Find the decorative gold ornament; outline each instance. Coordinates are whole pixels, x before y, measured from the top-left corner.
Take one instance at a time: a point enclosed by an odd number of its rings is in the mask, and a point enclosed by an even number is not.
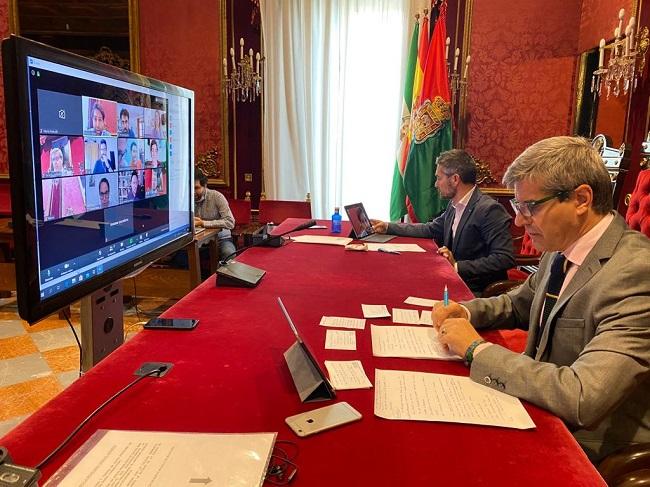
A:
[[[213,147],[208,150],[197,158],[196,167],[202,171],[208,178],[222,179],[223,175],[218,163],[219,159],[219,153],[217,147]]]
[[[497,180],[493,176],[490,169],[489,164],[480,160],[481,159],[474,158],[477,174],[477,180],[476,182],[478,186],[497,183]]]

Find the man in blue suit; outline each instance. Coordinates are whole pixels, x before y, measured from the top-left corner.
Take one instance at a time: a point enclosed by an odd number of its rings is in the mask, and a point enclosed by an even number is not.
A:
[[[431,222],[414,224],[388,223],[372,219],[373,227],[376,232],[412,237],[432,238],[439,247],[438,253],[448,260],[475,295],[480,295],[487,285],[493,282],[507,278],[506,270],[515,266],[510,228],[511,218],[502,205],[490,197],[483,194],[476,185],[476,166],[471,156],[463,150],[455,149],[441,154],[437,160],[436,179],[435,185],[442,197],[450,199],[450,203],[445,211]]]

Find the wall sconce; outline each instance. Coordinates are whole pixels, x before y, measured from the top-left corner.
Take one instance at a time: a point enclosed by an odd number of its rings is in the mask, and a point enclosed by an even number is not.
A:
[[[260,70],[260,64],[264,61],[259,52],[254,56],[253,49],[249,49],[248,54],[244,55],[244,39],[240,37],[240,56],[239,61],[235,61],[235,51],[233,47],[230,48],[230,54],[232,66],[230,76],[228,76],[228,62],[226,58],[223,58],[223,70],[222,91],[227,95],[232,96],[233,100],[253,102],[261,94],[262,88],[262,74]]]
[[[603,85],[605,85],[607,99],[612,91],[615,97],[622,93],[626,95],[630,89],[636,89],[638,78],[642,73],[645,66],[645,55],[650,42],[648,26],[636,31],[636,19],[632,16],[624,31],[623,26],[625,10],[621,9],[618,16],[619,22],[614,32],[614,41],[607,47],[605,39],[601,39],[599,46],[599,61],[598,68],[593,74],[592,79],[591,92],[601,94]],[[611,53],[606,68],[604,61],[605,49],[610,49]]]

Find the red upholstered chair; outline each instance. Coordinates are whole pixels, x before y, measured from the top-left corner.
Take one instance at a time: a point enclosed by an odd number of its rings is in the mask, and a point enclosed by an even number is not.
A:
[[[288,218],[302,218],[309,219],[312,217],[311,210],[311,203],[308,201],[291,201],[269,200],[260,200],[258,222],[262,224],[270,223],[279,224]]]
[[[484,297],[490,297],[502,294],[520,285],[531,273],[535,271],[538,264],[541,253],[533,246],[532,240],[526,232],[522,236],[512,238],[516,249],[515,256],[515,261],[516,267],[508,270],[508,280],[498,281],[487,286],[482,295]],[[519,249],[516,248],[519,243]]]
[[[640,172],[638,176],[634,191],[632,192],[628,209],[626,215],[626,221],[631,229],[639,231],[650,237],[650,168]]]

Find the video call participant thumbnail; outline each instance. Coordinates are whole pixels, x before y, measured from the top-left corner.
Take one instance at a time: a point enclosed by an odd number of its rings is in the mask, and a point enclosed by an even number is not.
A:
[[[54,134],[81,135],[83,126],[82,107],[82,97],[47,90],[37,89],[38,102],[39,134]]]
[[[160,110],[148,108],[145,108],[144,114],[145,118],[145,137],[157,139],[166,138],[166,115],[164,110]]]
[[[110,137],[85,137],[85,152],[86,174],[96,174],[114,172],[116,167],[115,161],[117,149],[117,139]]]
[[[131,171],[123,171],[119,173],[119,177],[120,195],[119,194],[120,203],[139,200],[143,199],[145,195],[144,182],[144,176],[143,171],[133,170]]]
[[[146,158],[145,167],[150,168],[154,168],[159,167],[165,164],[166,160],[166,140],[161,140],[151,139],[147,141],[146,150],[147,151]]]
[[[143,141],[139,139],[131,139],[119,138],[117,144],[119,167],[120,170],[129,169],[134,169],[138,170],[143,168],[142,157],[144,153],[143,145]]]
[[[85,171],[84,154],[83,137],[55,136],[40,136],[41,148],[41,173],[43,178],[49,178],[76,175],[83,175]]]
[[[111,207],[119,204],[118,185],[118,173],[105,173],[86,176],[86,209],[89,211]]]
[[[85,181],[83,176],[72,176],[63,178],[43,179],[42,184],[43,206],[44,220],[48,221],[85,213],[86,209],[85,190]]]
[[[117,103],[111,101],[98,99],[94,98],[82,97],[83,111],[85,118],[84,134],[94,136],[117,136]]]
[[[135,133],[131,127],[130,114],[127,108],[121,108],[119,115],[119,120],[118,135],[124,137],[131,137],[131,138],[135,137]]]

